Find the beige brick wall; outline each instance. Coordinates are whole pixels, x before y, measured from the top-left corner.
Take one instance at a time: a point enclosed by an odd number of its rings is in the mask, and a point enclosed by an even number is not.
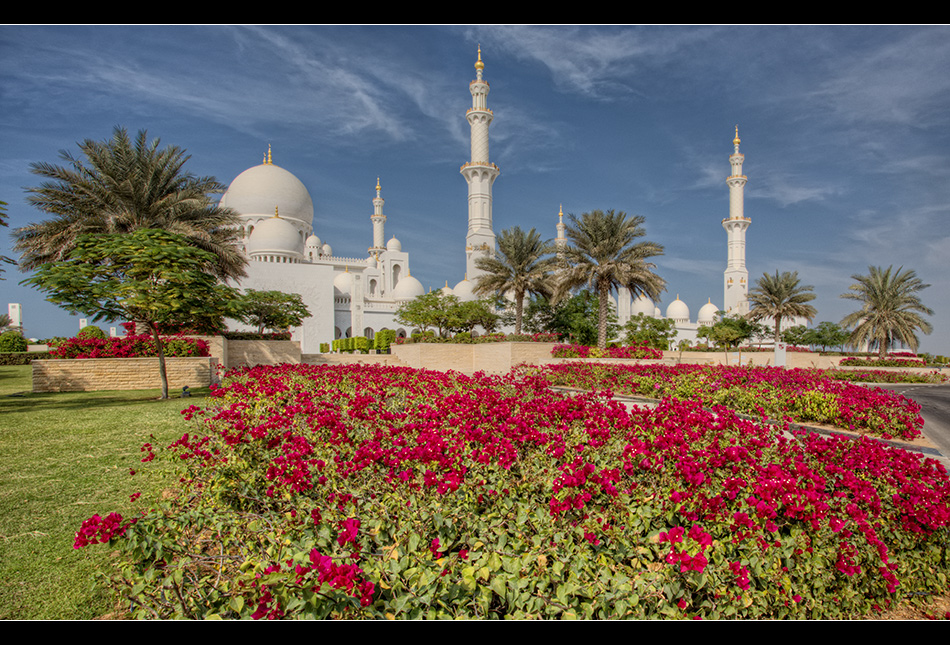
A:
[[[274,365],[284,363],[301,364],[301,349],[299,341],[228,340],[225,345],[227,354],[226,368],[231,368],[243,365]]]
[[[32,376],[33,392],[53,392],[119,390],[156,389],[161,387],[158,359],[154,357],[143,358],[32,360]],[[196,357],[192,358],[166,358],[166,371],[170,392],[186,385],[193,388],[209,386],[212,382],[213,370],[211,357]]]

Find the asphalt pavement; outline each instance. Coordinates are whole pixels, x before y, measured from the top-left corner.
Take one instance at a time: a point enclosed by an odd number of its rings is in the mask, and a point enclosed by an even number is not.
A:
[[[941,454],[944,465],[950,469],[950,384],[944,384],[935,385],[905,384],[898,384],[876,385],[881,388],[891,390],[915,401],[921,405],[921,415],[924,419],[923,435],[934,444]]]

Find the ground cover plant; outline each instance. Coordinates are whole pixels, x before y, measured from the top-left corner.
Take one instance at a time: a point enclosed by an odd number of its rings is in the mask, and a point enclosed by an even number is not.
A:
[[[96,579],[97,572],[110,570],[112,553],[106,549],[73,550],[76,527],[99,507],[128,514],[134,507],[130,501],[130,481],[146,496],[157,497],[169,481],[169,472],[161,467],[142,471],[140,448],[145,441],[169,444],[181,434],[182,424],[180,410],[203,398],[208,388],[194,389],[192,398],[159,401],[159,389],[117,392],[31,393],[30,366],[0,366],[0,581],[0,620],[88,620],[115,612],[115,596]],[[130,467],[138,471],[131,478]]]
[[[552,384],[590,390],[610,390],[619,394],[638,395],[660,399],[671,396],[700,402],[706,407],[722,405],[746,414],[794,422],[826,424],[842,428],[867,432],[889,439],[895,437],[912,440],[920,436],[923,423],[918,403],[887,390],[864,387],[829,377],[820,369],[789,369],[772,367],[704,365],[615,365],[567,363],[545,367],[545,374]]]
[[[939,463],[865,438],[853,440],[798,433],[790,440],[776,427],[749,421],[720,406],[709,412],[698,403],[668,398],[655,409],[627,408],[600,391],[571,396],[554,390],[542,370],[527,370],[504,377],[472,376],[379,366],[281,366],[235,371],[213,395],[215,405],[185,410],[193,427],[165,450],[157,441],[145,444],[142,462],[180,464],[178,493],[161,500],[142,495],[136,513],[100,513],[85,520],[76,535],[76,547],[119,549],[121,563],[111,583],[139,617],[368,618],[727,617],[810,618],[850,616],[947,589],[950,480]]]

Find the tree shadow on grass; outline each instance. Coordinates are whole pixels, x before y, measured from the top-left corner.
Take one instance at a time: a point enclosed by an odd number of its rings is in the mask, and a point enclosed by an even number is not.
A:
[[[204,387],[191,390],[191,396],[183,399],[178,395],[172,395],[166,400],[160,399],[160,390],[109,391],[95,392],[39,393],[26,392],[9,394],[0,397],[0,414],[11,412],[41,413],[48,411],[67,412],[73,410],[105,409],[119,407],[147,406],[157,404],[180,404],[184,402],[192,402],[197,403],[207,398],[210,392],[210,388]]]

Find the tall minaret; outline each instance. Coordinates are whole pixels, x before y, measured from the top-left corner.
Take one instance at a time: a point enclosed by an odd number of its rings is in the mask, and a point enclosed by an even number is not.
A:
[[[495,235],[492,228],[492,185],[500,173],[499,167],[489,161],[489,126],[493,118],[493,113],[487,106],[487,95],[489,91],[489,84],[482,79],[484,66],[479,46],[478,59],[475,65],[476,77],[470,84],[470,90],[472,97],[472,106],[467,112],[466,116],[471,128],[471,160],[462,166],[460,171],[468,182],[468,231],[466,239],[466,269],[467,279],[473,281],[484,272],[475,267],[475,258],[493,255],[495,250]]]
[[[555,242],[557,251],[560,252],[567,246],[567,239],[565,235],[566,226],[563,222],[563,207],[561,206],[558,214],[559,220],[558,224],[556,225],[557,233],[556,242]]]
[[[745,263],[745,232],[752,221],[744,216],[744,188],[748,178],[741,173],[744,155],[739,152],[740,143],[737,125],[734,142],[734,153],[729,157],[733,173],[726,179],[730,192],[730,207],[729,218],[723,220],[722,224],[728,235],[728,254],[727,267],[724,273],[724,312],[735,315],[743,315],[749,312],[749,305],[747,300],[748,286],[748,273]]]
[[[384,225],[386,218],[383,212],[384,199],[381,196],[381,188],[379,179],[378,177],[376,188],[376,196],[373,200],[374,212],[371,218],[373,225],[373,247],[369,248],[369,253],[378,260],[380,254],[384,252],[386,248],[384,229]]]

